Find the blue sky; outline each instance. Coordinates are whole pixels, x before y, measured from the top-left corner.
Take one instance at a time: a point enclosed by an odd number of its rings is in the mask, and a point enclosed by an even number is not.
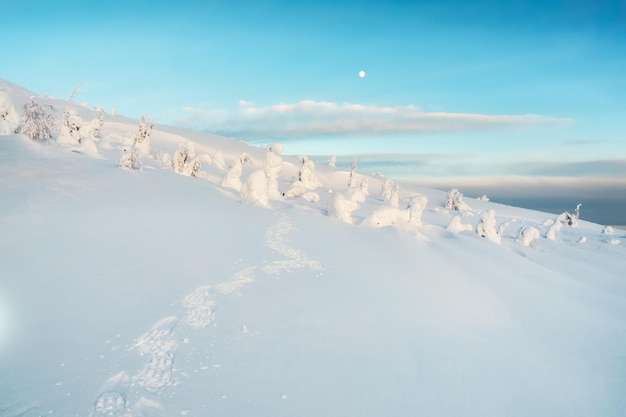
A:
[[[145,112],[157,123],[177,124],[231,135],[259,144],[282,140],[288,153],[316,155],[346,154],[379,161],[372,169],[437,182],[489,181],[511,183],[521,178],[543,178],[547,181],[626,181],[626,3],[622,1],[399,1],[317,2],[155,1],[21,1],[3,5],[1,77],[41,93],[67,98],[79,82],[83,91],[75,98],[136,118]]]

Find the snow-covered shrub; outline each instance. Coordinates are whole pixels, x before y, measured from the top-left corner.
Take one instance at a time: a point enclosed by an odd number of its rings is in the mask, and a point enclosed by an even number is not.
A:
[[[51,137],[56,128],[56,121],[52,113],[57,110],[51,105],[40,105],[31,98],[31,102],[24,105],[24,109],[23,122],[20,131],[28,137],[33,140],[41,142],[47,142]]]
[[[491,200],[485,195],[482,196],[478,199],[481,201],[485,201],[487,202]]]
[[[539,230],[534,227],[530,226],[526,226],[519,231],[517,239],[525,246],[529,246],[533,239],[540,239],[540,234]]]
[[[161,163],[160,164],[161,168],[166,169],[171,168],[173,167],[173,163],[171,158],[169,154],[165,152],[162,152],[157,160]]]
[[[133,141],[132,145],[128,146],[124,146],[122,149],[123,153],[121,158],[119,162],[119,166],[126,169],[131,170],[142,170],[142,155],[137,146],[137,136],[133,134]]]
[[[330,200],[328,208],[328,216],[335,217],[347,223],[353,224],[352,212],[358,209],[363,202],[365,201],[366,197],[360,189],[360,188],[353,187],[343,192],[336,192]]]
[[[99,106],[95,106],[94,108],[97,112],[97,116],[89,122],[83,124],[81,128],[81,136],[84,138],[91,138],[96,139],[101,137],[102,128],[104,123],[104,110]]]
[[[457,215],[457,216],[452,217],[446,229],[448,231],[454,233],[459,233],[465,231],[472,231],[473,227],[471,224],[463,224],[461,221],[461,216]]]
[[[58,136],[57,139],[57,143],[61,144],[74,145],[81,143],[81,134],[80,130],[82,125],[82,120],[75,111],[68,108],[64,113],[62,118]]]
[[[191,176],[197,176],[198,173],[201,167],[201,158],[197,157],[195,153],[195,147],[194,142],[188,141],[180,144],[178,150],[175,152],[172,164],[174,171],[182,175]]]
[[[558,222],[566,224],[569,226],[573,227],[577,227],[578,226],[578,222],[576,217],[568,212],[564,212],[558,216],[556,222]]]
[[[471,210],[469,205],[463,201],[463,196],[461,192],[457,189],[451,189],[447,195],[445,203],[445,208],[450,209],[457,211],[467,211]]]
[[[218,150],[219,151],[216,151],[213,157],[213,165],[219,169],[225,171],[226,169],[226,164],[222,153]]]
[[[268,179],[265,172],[262,170],[256,170],[248,176],[245,182],[241,187],[241,202],[244,204],[253,204],[268,205]]]
[[[328,162],[328,166],[332,167],[336,167],[336,156],[332,156],[329,160]]]
[[[602,230],[601,232],[602,234],[611,235],[614,233],[614,229],[610,226],[605,226]]]
[[[245,153],[242,153],[239,158],[234,161],[222,182],[222,185],[240,191],[242,186],[241,177],[243,170],[243,166],[247,163],[251,165],[253,164],[253,161],[249,154]]]
[[[282,159],[281,155],[283,151],[283,146],[279,143],[273,143],[270,147],[267,153],[264,168],[265,175],[267,179],[267,193],[269,198],[277,199],[281,197],[281,194],[278,189],[278,176],[282,168]]]
[[[421,217],[427,205],[428,200],[426,196],[420,194],[412,197],[407,208],[409,213],[409,217],[408,222],[416,226],[420,226],[422,223]]]
[[[498,233],[496,229],[496,224],[495,211],[491,208],[480,213],[481,221],[477,224],[476,229],[476,233],[480,236],[486,238],[492,242],[500,244],[501,242],[501,237]]]
[[[20,122],[20,118],[14,107],[9,95],[5,91],[0,91],[0,135],[6,135],[13,134],[19,126]]]

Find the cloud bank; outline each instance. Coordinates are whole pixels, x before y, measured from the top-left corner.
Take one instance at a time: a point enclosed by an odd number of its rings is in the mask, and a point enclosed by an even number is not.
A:
[[[424,112],[414,105],[390,107],[306,100],[290,104],[281,104],[264,107],[257,107],[245,100],[241,100],[239,108],[231,112],[219,112],[188,107],[184,109],[185,116],[177,121],[182,126],[231,134],[237,136],[262,137],[299,137],[332,134],[352,134],[383,133],[388,134],[414,132],[453,131],[474,131],[498,128],[510,128],[534,126],[548,126],[568,123],[571,119],[529,114],[525,115],[497,115],[462,113]]]

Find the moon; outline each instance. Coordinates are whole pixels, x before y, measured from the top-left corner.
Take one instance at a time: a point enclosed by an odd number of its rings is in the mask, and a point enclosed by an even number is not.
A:
[[[366,74],[365,71],[361,70],[358,74],[360,78],[364,78]]]

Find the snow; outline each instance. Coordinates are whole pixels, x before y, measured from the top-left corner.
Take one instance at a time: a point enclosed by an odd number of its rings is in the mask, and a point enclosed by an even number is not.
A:
[[[139,121],[105,114],[100,139],[92,141],[99,154],[79,153],[54,141],[42,145],[17,134],[0,136],[0,411],[3,417],[55,415],[97,417],[244,415],[263,416],[567,416],[621,416],[626,406],[626,305],[626,250],[623,233],[606,234],[604,226],[579,219],[575,228],[561,222],[557,216],[471,198],[462,213],[444,209],[447,193],[398,182],[398,209],[384,202],[382,178],[358,174],[369,181],[370,196],[357,187],[347,187],[350,173],[324,164],[314,170],[321,189],[316,198],[268,199],[265,205],[245,204],[245,193],[220,184],[228,174],[217,158],[239,162],[235,175],[244,187],[268,180],[263,164],[243,163],[266,160],[267,149],[250,147],[240,141],[156,124],[150,134],[150,148],[163,151],[156,159],[144,154],[141,171],[118,168],[126,133],[136,134]],[[160,167],[163,157],[190,141],[198,154],[213,155],[213,164],[204,164],[202,177],[191,177]],[[301,160],[283,153],[275,184],[280,192],[287,189],[302,166]],[[1,81],[17,109],[33,94]],[[75,111],[84,120],[94,120],[96,113],[77,105]],[[63,108],[71,104],[37,96],[37,101]],[[480,223],[486,239],[474,232]],[[486,238],[495,232],[499,246]],[[545,237],[556,227],[553,240]],[[370,224],[375,215],[381,224]]]

